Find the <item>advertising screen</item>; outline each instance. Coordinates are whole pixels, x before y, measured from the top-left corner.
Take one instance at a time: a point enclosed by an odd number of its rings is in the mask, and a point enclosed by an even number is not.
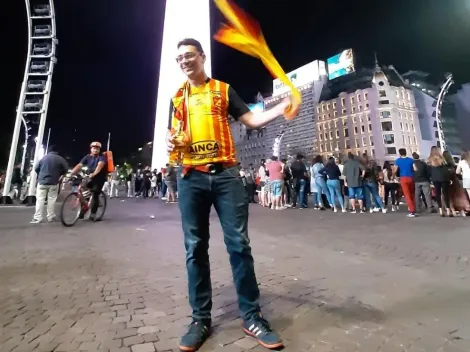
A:
[[[287,73],[289,80],[293,83],[295,87],[299,87],[318,80],[320,79],[320,67],[321,61],[316,60],[295,70],[291,72]],[[273,80],[273,96],[275,96],[289,91],[289,88],[282,82],[278,79]]]
[[[348,49],[343,51],[343,52],[332,57],[327,60],[328,70],[329,75],[328,76],[330,80],[346,75],[355,71],[354,62],[354,57],[352,49]]]
[[[263,112],[264,110],[264,103],[262,102],[257,102],[259,103],[252,104],[248,104],[248,108],[254,113],[259,112]]]

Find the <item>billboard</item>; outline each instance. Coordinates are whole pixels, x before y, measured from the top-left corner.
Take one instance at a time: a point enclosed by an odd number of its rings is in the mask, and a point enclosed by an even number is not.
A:
[[[264,110],[264,103],[262,102],[257,102],[259,103],[249,104],[248,103],[248,108],[249,108],[251,112],[255,113],[259,112],[263,112]]]
[[[288,79],[295,85],[293,86],[299,87],[318,80],[320,79],[320,71],[321,61],[316,60],[297,69],[291,72],[287,73]],[[275,96],[289,91],[290,90],[286,85],[278,79],[273,80],[273,96]]]
[[[329,75],[328,76],[330,80],[346,75],[355,71],[354,62],[354,57],[352,49],[348,49],[332,57],[327,60],[328,70]]]

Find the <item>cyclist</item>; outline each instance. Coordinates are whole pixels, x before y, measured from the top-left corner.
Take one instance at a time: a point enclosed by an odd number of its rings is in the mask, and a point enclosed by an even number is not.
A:
[[[72,171],[72,175],[77,174],[85,165],[88,169],[88,171],[91,181],[87,184],[87,188],[92,192],[91,207],[90,220],[95,220],[97,211],[99,207],[99,196],[102,190],[107,177],[106,158],[100,153],[102,146],[100,142],[95,141],[90,144],[90,154],[83,157],[79,164],[76,165]],[[80,217],[83,218],[84,214],[80,214]]]

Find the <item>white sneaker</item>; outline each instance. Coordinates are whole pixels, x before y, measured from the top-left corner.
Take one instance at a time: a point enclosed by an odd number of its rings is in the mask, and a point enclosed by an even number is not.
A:
[[[30,221],[30,224],[38,224],[42,223],[42,220],[34,219]]]
[[[396,206],[394,205],[393,204],[391,209],[393,213],[394,212],[396,211]]]
[[[380,212],[381,209],[377,207],[375,207],[374,209],[373,207],[373,212]]]
[[[386,214],[387,213],[387,209],[385,208],[383,208],[382,211],[383,214]]]
[[[338,211],[336,207],[334,207],[333,210],[336,214]]]
[[[343,208],[342,211],[342,213],[346,213],[347,211],[347,210]]]
[[[368,211],[372,214],[374,211],[374,209],[372,208]]]

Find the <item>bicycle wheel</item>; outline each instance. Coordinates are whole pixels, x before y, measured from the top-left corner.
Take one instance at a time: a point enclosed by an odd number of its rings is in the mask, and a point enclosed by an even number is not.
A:
[[[68,195],[64,200],[62,204],[60,213],[60,217],[62,224],[66,227],[71,227],[76,223],[79,218],[82,206],[79,197],[78,193],[73,192]]]
[[[107,206],[107,198],[104,192],[102,190],[99,195],[99,206],[96,215],[96,221],[101,221],[105,213]]]

